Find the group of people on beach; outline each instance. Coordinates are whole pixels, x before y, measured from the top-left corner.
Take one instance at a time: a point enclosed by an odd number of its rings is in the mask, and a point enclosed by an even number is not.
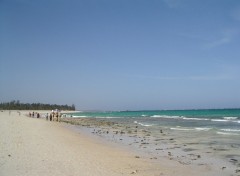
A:
[[[59,111],[56,112],[52,110],[52,112],[50,114],[48,113],[45,114],[45,117],[48,122],[48,120],[51,121],[55,121],[60,122],[61,117],[61,113],[57,112]],[[34,117],[40,118],[40,114],[36,112],[31,112],[33,113],[29,112],[29,117],[35,118]]]
[[[37,118],[40,118],[40,114],[36,112],[31,112],[33,113],[29,112],[29,117],[33,117],[33,119],[36,115]]]
[[[52,114],[51,112],[49,116],[48,112],[45,116],[46,120],[50,119],[48,120],[52,121],[56,121],[59,122],[61,118],[61,113],[55,112],[52,111]]]

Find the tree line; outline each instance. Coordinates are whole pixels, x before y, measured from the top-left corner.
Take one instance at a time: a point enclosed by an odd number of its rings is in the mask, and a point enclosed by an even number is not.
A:
[[[4,102],[0,103],[0,110],[56,110],[54,109],[63,110],[75,110],[75,105],[73,104],[70,106],[66,104],[66,105],[49,104],[37,103],[20,103],[20,101],[18,100],[16,101],[15,100],[8,102]]]

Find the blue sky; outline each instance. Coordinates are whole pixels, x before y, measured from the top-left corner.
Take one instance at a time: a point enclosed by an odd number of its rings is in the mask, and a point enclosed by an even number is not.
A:
[[[77,109],[84,110],[114,110],[167,109],[218,108],[240,108],[240,0],[234,0],[101,0],[0,0],[0,102],[19,100],[23,102],[34,102],[76,105]]]

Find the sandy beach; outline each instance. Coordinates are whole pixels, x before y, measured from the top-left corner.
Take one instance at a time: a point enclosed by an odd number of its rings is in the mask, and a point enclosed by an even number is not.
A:
[[[21,115],[16,111],[0,111],[0,176],[14,175],[18,176],[37,175],[67,175],[96,176],[107,175],[111,176],[126,175],[153,176],[188,176],[197,175],[213,176],[217,174],[207,166],[197,167],[193,165],[184,165],[177,162],[164,158],[157,161],[143,156],[139,156],[133,151],[127,148],[105,140],[91,136],[76,130],[72,130],[70,124],[64,123],[46,121],[43,117],[39,119],[27,117],[28,111],[21,111]],[[216,175],[228,175],[224,171]],[[48,111],[40,111],[41,115]]]

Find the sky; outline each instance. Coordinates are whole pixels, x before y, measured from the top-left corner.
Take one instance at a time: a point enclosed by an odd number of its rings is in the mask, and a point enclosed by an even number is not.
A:
[[[228,108],[240,108],[240,0],[234,0],[99,0],[0,0],[0,102],[6,102],[14,100],[19,100],[24,103],[42,103],[75,105],[78,110],[146,110],[179,109]]]

